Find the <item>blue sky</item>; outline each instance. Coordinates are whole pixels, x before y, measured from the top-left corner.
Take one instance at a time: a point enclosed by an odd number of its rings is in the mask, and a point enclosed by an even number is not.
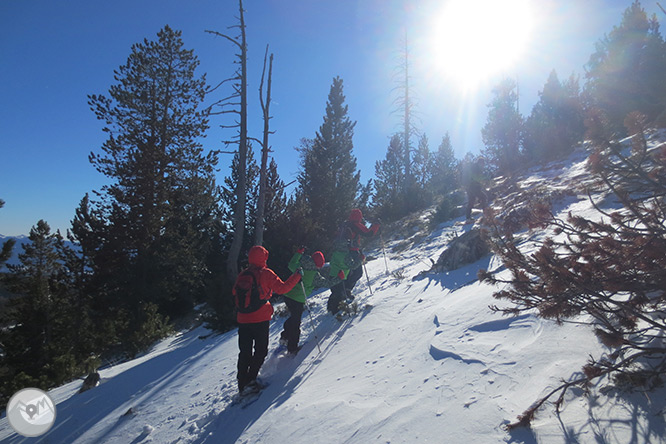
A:
[[[396,110],[396,69],[407,28],[411,53],[412,92],[415,97],[417,116],[416,126],[429,137],[431,150],[435,151],[446,131],[451,135],[455,153],[460,159],[467,151],[478,152],[482,145],[480,131],[485,122],[492,86],[505,74],[519,79],[521,112],[527,116],[552,68],[564,79],[573,73],[581,75],[596,42],[620,22],[622,13],[632,1],[606,0],[519,0],[530,6],[530,32],[523,51],[513,62],[496,71],[484,63],[481,78],[473,87],[465,86],[442,70],[455,68],[460,60],[449,60],[436,49],[434,21],[447,0],[245,0],[250,62],[250,136],[262,137],[258,93],[264,51],[267,43],[274,54],[272,144],[280,175],[286,183],[296,178],[299,159],[294,149],[302,138],[314,136],[322,122],[328,92],[335,75],[343,78],[350,118],[356,121],[354,149],[364,182],[374,177],[374,162],[384,158],[390,136],[399,130],[400,115]],[[113,71],[125,62],[133,44],[147,38],[151,41],[165,24],[182,31],[185,48],[194,49],[211,84],[230,76],[234,69],[234,48],[226,41],[203,32],[208,29],[230,34],[228,27],[236,24],[237,2],[233,0],[117,0],[113,2],[94,1],[1,0],[0,7],[0,198],[7,202],[0,212],[0,235],[25,235],[40,218],[64,233],[82,196],[109,182],[88,163],[88,153],[99,150],[106,136],[87,103],[87,94],[106,94],[113,81]],[[226,122],[214,117],[204,147],[216,149],[233,134],[218,127]],[[221,158],[219,180],[229,174],[230,155]],[[641,2],[647,12],[665,18],[654,2]],[[477,18],[489,9],[478,7]],[[476,19],[466,29],[479,26]],[[466,41],[461,31],[460,44]]]

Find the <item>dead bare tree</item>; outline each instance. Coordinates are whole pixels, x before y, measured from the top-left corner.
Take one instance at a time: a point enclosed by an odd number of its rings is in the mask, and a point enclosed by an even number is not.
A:
[[[226,142],[227,144],[238,143],[239,164],[238,181],[235,192],[237,198],[233,221],[233,229],[234,233],[227,260],[227,275],[230,280],[234,281],[238,273],[238,265],[241,247],[245,231],[247,159],[248,142],[247,129],[247,52],[246,29],[244,18],[243,0],[239,0],[239,24],[229,29],[238,28],[240,36],[233,37],[214,31],[205,31],[212,34],[226,39],[235,45],[239,51],[236,56],[240,65],[233,77],[225,80],[218,85],[214,89],[229,81],[233,82],[233,94],[214,103],[211,107],[217,107],[221,110],[210,114],[237,114],[238,119],[233,126],[221,126],[225,128],[238,128],[238,140]]]
[[[399,91],[399,95],[394,101],[396,108],[395,112],[402,112],[402,119],[403,155],[404,172],[408,181],[410,180],[412,163],[411,154],[412,154],[411,141],[412,136],[419,133],[415,127],[413,122],[414,108],[414,98],[411,92],[410,82],[411,78],[409,69],[410,65],[410,51],[407,33],[405,30],[403,51],[400,54],[401,60],[396,70],[396,76],[399,76],[395,90]]]
[[[267,188],[267,171],[268,155],[270,151],[269,140],[269,136],[271,133],[269,124],[271,119],[270,112],[272,74],[273,56],[271,52],[269,62],[267,83],[266,96],[264,100],[263,90],[268,54],[268,44],[265,52],[262,76],[259,91],[260,101],[263,114],[263,119],[264,125],[263,132],[261,164],[260,171],[259,193],[257,206],[255,232],[255,245],[263,245],[264,217]]]

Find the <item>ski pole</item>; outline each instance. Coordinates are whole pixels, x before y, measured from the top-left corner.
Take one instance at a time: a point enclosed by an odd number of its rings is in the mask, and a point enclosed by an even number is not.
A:
[[[321,349],[320,347],[318,338],[315,331],[314,324],[314,319],[313,319],[311,310],[308,303],[307,302],[307,296],[305,290],[304,283],[303,285],[302,279],[300,282],[304,296],[304,303],[308,311],[311,322],[311,326],[316,343],[319,353],[321,353]]]
[[[367,280],[368,287],[370,291],[370,294],[373,295],[373,292],[370,284],[370,280],[367,272],[367,268],[364,262],[363,265],[363,266]]]
[[[384,257],[386,272],[388,276],[390,273],[388,265],[386,256],[384,243],[383,238],[380,231],[380,239],[383,256]]]

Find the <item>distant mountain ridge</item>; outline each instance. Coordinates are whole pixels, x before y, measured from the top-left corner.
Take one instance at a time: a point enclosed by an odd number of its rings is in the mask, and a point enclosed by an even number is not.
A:
[[[14,239],[16,242],[14,246],[12,251],[12,255],[6,264],[13,265],[18,265],[20,262],[18,257],[24,250],[22,246],[31,242],[27,235],[12,236],[8,236],[0,234],[0,246],[10,239]],[[65,240],[65,245],[70,246],[70,247],[74,245],[72,242]],[[4,265],[0,267],[0,272],[6,271],[6,266]]]
[[[11,265],[18,265],[19,261],[18,256],[23,250],[22,246],[25,244],[31,243],[27,235],[11,236],[0,235],[0,246],[8,240],[13,239],[16,241],[12,251],[12,255],[6,264]],[[6,271],[6,265],[0,266],[0,271]]]

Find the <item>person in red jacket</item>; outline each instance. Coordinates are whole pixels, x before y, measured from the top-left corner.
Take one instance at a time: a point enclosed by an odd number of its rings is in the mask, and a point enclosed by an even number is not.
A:
[[[253,246],[248,253],[249,270],[253,272],[259,289],[260,299],[266,301],[257,310],[249,313],[237,312],[239,353],[238,360],[238,385],[240,393],[261,389],[260,385],[256,380],[260,369],[268,353],[269,325],[274,310],[269,301],[273,292],[280,294],[286,293],[299,283],[302,275],[299,269],[284,282],[266,264],[269,254],[267,250],[261,246]]]

